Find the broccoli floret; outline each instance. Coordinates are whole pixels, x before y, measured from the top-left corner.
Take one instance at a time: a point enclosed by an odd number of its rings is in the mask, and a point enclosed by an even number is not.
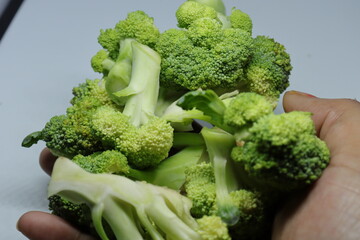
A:
[[[234,191],[230,193],[231,198],[234,203],[238,206],[240,212],[240,216],[239,220],[237,224],[229,228],[229,231],[233,239],[265,239],[271,230],[271,221],[269,217],[264,200],[259,192],[255,192],[243,189],[239,189],[241,190]]]
[[[104,145],[111,149],[115,149],[123,153],[127,158],[130,165],[138,169],[142,169],[156,166],[167,157],[172,146],[173,136],[173,130],[169,123],[162,119],[154,116],[145,124],[139,127],[134,126],[130,121],[130,117],[113,108],[104,106],[98,109],[93,116],[92,127],[95,131],[96,135],[102,140]]]
[[[323,141],[316,137],[314,126],[309,113],[303,112],[291,112],[277,115],[271,114],[261,119],[255,123],[253,127],[249,129],[250,135],[246,137],[244,145],[234,148],[232,152],[232,158],[241,165],[248,176],[247,185],[253,179],[254,186],[264,190],[289,191],[305,186],[313,182],[320,177],[323,170],[328,164],[330,156],[329,151],[326,145]]]
[[[191,206],[191,201],[177,192],[169,189],[160,187],[142,182],[136,182],[122,176],[107,174],[93,174],[86,171],[68,159],[60,157],[55,163],[48,189],[49,196],[58,195],[72,202],[79,203],[86,203],[91,210],[91,214],[94,226],[97,232],[102,239],[109,239],[104,229],[103,221],[105,220],[110,227],[117,239],[143,239],[144,235],[148,234],[154,239],[159,239],[170,238],[176,240],[189,239],[200,240],[201,238],[197,231],[197,222],[191,216],[189,211]]]
[[[201,218],[196,220],[199,225],[199,229],[197,230],[200,235],[202,240],[231,240],[228,229],[227,225],[222,221],[220,217],[213,215],[209,216],[204,216]]]
[[[238,28],[243,30],[247,32],[251,35],[252,35],[252,30],[253,26],[252,21],[249,15],[238,9],[233,8],[229,17],[229,18],[231,25],[232,28]]]
[[[181,28],[188,28],[194,21],[198,19],[203,18],[217,19],[217,11],[213,8],[200,3],[196,1],[186,1],[177,9],[176,13],[176,17],[178,22],[178,26]]]
[[[195,90],[199,88],[206,89],[236,89],[240,82],[245,76],[244,69],[248,62],[251,55],[251,47],[253,41],[249,33],[240,29],[231,28],[223,29],[221,23],[215,19],[207,18],[199,18],[192,23],[187,30],[179,29],[171,29],[166,31],[161,34],[155,48],[162,57],[160,81],[162,86],[168,88],[183,88],[191,90]]]
[[[143,44],[153,47],[155,44],[160,33],[158,29],[154,24],[154,19],[148,16],[145,12],[141,11],[136,11],[128,14],[127,18],[118,22],[114,28],[110,28],[105,30],[101,30],[98,39],[99,44],[108,52],[109,56],[112,60],[116,60],[118,58],[120,46],[120,40],[129,38],[134,39]]]
[[[104,173],[117,174],[126,175],[130,172],[130,168],[128,164],[127,159],[121,152],[113,150],[109,150],[101,152],[97,152],[87,156],[77,155],[71,160],[87,171],[93,173]]]
[[[191,214],[197,218],[202,217],[206,215],[212,215],[215,202],[216,192],[214,170],[211,164],[203,162],[188,168],[185,172],[186,177],[184,187],[187,197],[191,199],[193,203],[191,210]]]
[[[72,88],[74,97],[71,100],[72,106],[68,107],[65,114],[52,117],[41,131],[36,132],[26,137],[23,142],[23,146],[29,147],[41,140],[45,141],[47,146],[55,155],[72,157],[78,154],[88,155],[94,152],[105,150],[99,138],[98,139],[94,134],[91,124],[93,114],[99,106],[108,106],[112,108],[117,108],[107,94],[102,80],[95,79],[97,80],[88,80],[77,87]]]
[[[290,57],[283,45],[268,37],[263,36],[259,36],[254,39],[252,58],[246,70],[246,77],[247,81],[246,83],[248,91],[254,92],[266,96],[274,101],[276,101],[281,93],[289,86],[289,76],[292,69],[290,61]]]
[[[249,134],[248,129],[251,126],[258,120],[262,117],[269,114],[273,112],[274,109],[272,104],[264,97],[255,93],[248,92],[250,93],[243,93],[238,95],[231,100],[224,111],[223,120],[224,118],[224,124],[229,126],[232,128],[232,132],[235,136],[238,144],[242,141],[243,138]]]
[[[91,213],[89,207],[85,204],[76,204],[67,200],[63,198],[58,195],[54,195],[49,197],[49,209],[51,213],[62,218],[72,225],[76,227],[80,230],[91,234],[96,236],[96,232],[92,225]]]

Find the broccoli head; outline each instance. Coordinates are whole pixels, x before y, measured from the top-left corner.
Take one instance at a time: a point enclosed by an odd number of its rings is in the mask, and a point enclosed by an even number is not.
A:
[[[92,116],[98,107],[103,106],[107,106],[111,108],[118,108],[111,100],[107,94],[102,80],[95,79],[97,80],[88,80],[77,87],[72,88],[74,97],[71,100],[72,105],[68,107],[65,114],[53,117],[47,122],[42,130],[31,134],[24,139],[23,146],[29,147],[41,140],[45,141],[47,146],[55,155],[72,157],[78,154],[88,155],[94,152],[105,150],[101,142],[96,136],[91,126],[92,124]]]
[[[211,164],[203,162],[186,169],[185,174],[186,175],[184,187],[187,197],[191,199],[193,203],[191,210],[191,214],[197,218],[202,217],[206,215],[212,215],[215,202],[216,194],[215,181],[214,170]]]
[[[173,136],[173,130],[169,123],[162,119],[154,116],[145,124],[139,127],[135,126],[129,122],[129,117],[125,115],[120,111],[113,108],[104,106],[99,108],[93,115],[92,128],[94,129],[97,136],[104,141],[104,145],[112,149],[116,149],[125,155],[130,165],[138,169],[142,169],[156,166],[167,157],[172,146]]]
[[[148,16],[145,12],[141,11],[136,11],[128,14],[127,18],[118,22],[114,28],[104,29],[106,30],[101,30],[98,39],[99,44],[108,52],[109,56],[112,60],[116,60],[118,56],[120,47],[120,40],[129,38],[134,39],[143,44],[153,47],[155,44],[160,33],[158,29],[154,24],[154,19]]]
[[[261,187],[265,187],[270,190],[289,191],[310,184],[320,177],[323,170],[328,164],[330,156],[329,151],[325,143],[316,136],[314,126],[309,113],[303,112],[291,112],[277,115],[273,114],[267,116],[259,120],[253,127],[249,129],[250,135],[246,137],[244,145],[234,148],[232,152],[232,158],[241,165],[245,172],[249,175],[250,179],[257,178],[253,181]]]
[[[247,91],[254,92],[266,96],[274,101],[278,99],[280,94],[289,86],[289,76],[292,69],[290,61],[290,57],[283,45],[268,37],[262,36],[257,36],[253,42],[253,50],[252,57],[246,70],[246,85]]]
[[[201,218],[197,219],[197,222],[199,226],[197,232],[201,235],[201,239],[204,240],[231,240],[228,229],[227,225],[222,221],[220,217],[213,215],[209,216],[204,216]]]
[[[160,81],[163,87],[168,87],[183,88],[191,90],[195,90],[199,88],[206,89],[210,88],[215,89],[221,88],[222,89],[236,88],[245,76],[244,70],[251,54],[252,39],[249,33],[243,30],[233,28],[223,29],[221,23],[215,19],[207,18],[200,18],[191,23],[187,30],[179,29],[170,29],[161,34],[155,48],[162,57]]]

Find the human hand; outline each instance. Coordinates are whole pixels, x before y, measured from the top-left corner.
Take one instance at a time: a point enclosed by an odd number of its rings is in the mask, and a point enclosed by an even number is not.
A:
[[[18,221],[17,228],[21,232],[27,237],[32,240],[94,240],[92,237],[82,233],[59,217],[48,213],[37,211],[32,211],[24,214]],[[50,175],[55,161],[56,157],[52,155],[48,149],[44,149],[40,155],[40,165],[44,171]]]
[[[359,239],[360,235],[360,124],[360,103],[353,100],[338,99],[338,100],[321,99],[302,93],[292,91],[285,94],[283,101],[283,105],[286,112],[295,110],[308,111],[313,113],[313,118],[317,131],[319,137],[327,143],[331,153],[331,160],[329,165],[324,171],[322,176],[308,191],[298,195],[281,210],[277,216],[274,224],[273,233],[273,240],[281,239],[290,240],[304,239],[309,240],[325,240],[339,239],[344,240]]]

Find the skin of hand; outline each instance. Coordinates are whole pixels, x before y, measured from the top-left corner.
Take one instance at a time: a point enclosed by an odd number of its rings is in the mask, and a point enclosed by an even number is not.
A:
[[[32,240],[96,240],[92,237],[82,233],[59,217],[48,213],[37,211],[32,211],[26,213],[19,218],[17,225],[17,229],[21,232],[28,238]],[[41,153],[39,161],[41,167],[46,173],[50,175],[54,164],[56,159],[46,147]]]
[[[321,177],[310,189],[295,196],[277,215],[274,223],[272,240],[295,240],[299,239],[316,240],[344,240],[359,239],[360,233],[360,129],[360,103],[354,100],[342,99],[321,99],[305,93],[291,91],[284,94],[283,105],[286,112],[297,110],[312,112],[318,136],[326,142],[331,152],[331,162]],[[27,212],[19,219],[17,227],[24,235],[33,240],[92,240],[93,238],[78,231],[59,218],[50,214],[41,212]],[[51,174],[52,167],[56,159],[46,148],[40,155],[40,165],[46,173]]]
[[[360,103],[355,100],[343,99],[321,99],[301,92],[290,91],[284,95],[283,101],[283,105],[286,112],[297,110],[312,112],[315,125],[319,137],[327,143],[331,153],[331,160],[329,165],[324,171],[322,176],[311,188],[295,197],[280,211],[275,220],[272,239],[277,240],[326,240],[354,240],[360,238],[360,125]]]

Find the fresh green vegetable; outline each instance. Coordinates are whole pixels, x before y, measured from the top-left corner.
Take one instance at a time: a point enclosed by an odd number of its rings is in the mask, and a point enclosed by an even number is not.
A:
[[[110,239],[128,240],[139,239],[203,240],[270,239],[274,214],[288,196],[316,181],[329,162],[330,154],[326,144],[317,137],[310,112],[294,112],[277,114],[273,111],[282,92],[288,87],[291,69],[290,57],[283,45],[266,36],[252,36],[253,23],[249,15],[239,9],[233,8],[228,16],[223,0],[187,0],[176,10],[177,27],[160,32],[153,18],[139,10],[130,13],[112,28],[101,30],[98,39],[101,48],[91,59],[91,68],[100,74],[99,79],[88,80],[73,88],[73,97],[65,114],[52,117],[41,130],[30,134],[24,139],[22,145],[27,148],[41,140],[60,159],[56,161],[49,187],[49,207],[52,213],[61,217],[79,229],[103,240]]]

